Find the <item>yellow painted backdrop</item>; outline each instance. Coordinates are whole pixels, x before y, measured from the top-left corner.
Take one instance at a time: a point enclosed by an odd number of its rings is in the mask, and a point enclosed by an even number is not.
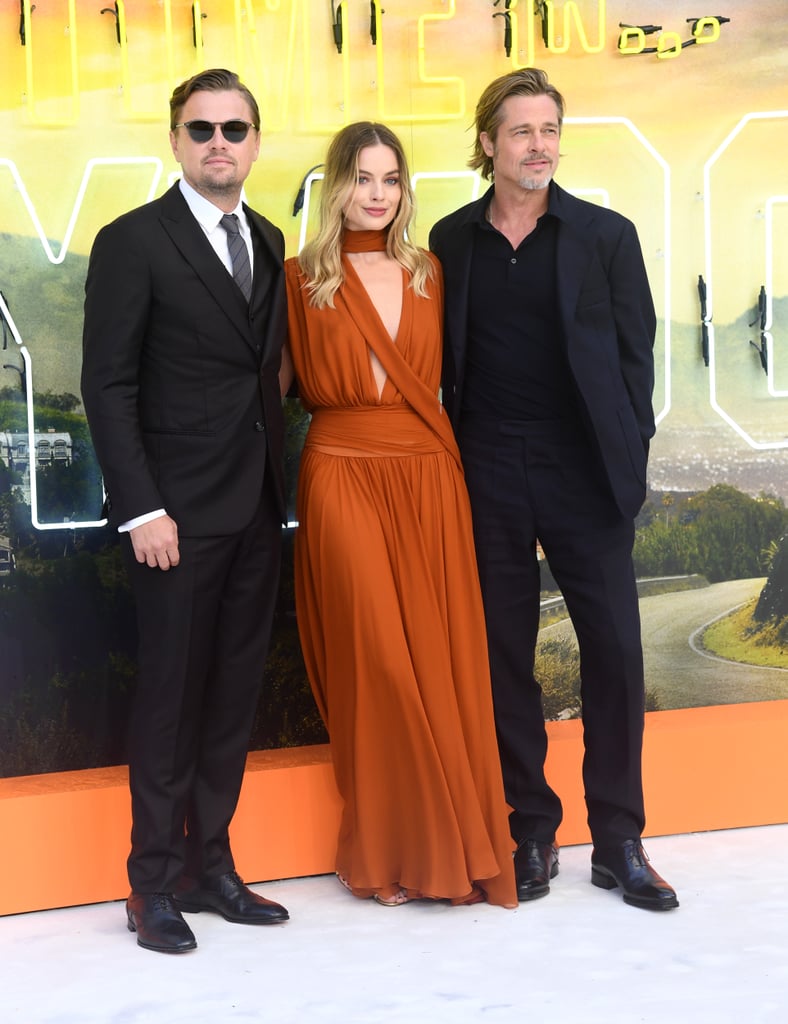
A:
[[[638,225],[661,320],[655,405],[661,425],[652,460],[652,487],[696,490],[725,478],[754,493],[765,488],[788,497],[788,344],[785,299],[788,294],[788,86],[788,8],[784,2],[727,2],[722,23],[708,17],[693,31],[692,10],[674,2],[576,2],[539,4],[498,0],[403,0],[383,5],[354,0],[333,4],[328,0],[128,0],[102,7],[98,0],[23,1],[25,45],[21,45],[19,0],[0,0],[0,230],[6,234],[41,237],[41,290],[71,256],[87,254],[96,231],[108,219],[164,190],[177,172],[167,141],[167,100],[173,85],[206,65],[237,69],[260,99],[264,127],[262,155],[247,185],[248,199],[284,229],[290,254],[297,250],[305,226],[292,210],[305,172],[321,162],[329,135],[349,120],[383,119],[400,131],[411,159],[420,209],[416,237],[424,243],[433,220],[475,195],[481,183],[465,170],[475,98],[491,77],[534,62],[546,69],[569,102],[558,180],[570,190],[621,210]],[[20,334],[31,351],[36,388],[78,390],[79,335],[48,337],[45,304],[14,310]],[[748,341],[748,326],[762,284],[768,284],[775,356],[768,379]],[[697,280],[703,274],[709,293],[711,363],[707,369],[701,358]],[[659,25],[663,31],[641,36],[628,29],[620,52],[621,24]],[[550,12],[552,31],[546,47],[535,5]],[[332,25],[340,17],[343,50],[339,54]],[[504,53],[507,18],[511,35],[511,55]],[[12,303],[13,278],[0,285]],[[371,9],[375,11],[376,45],[371,40]]]

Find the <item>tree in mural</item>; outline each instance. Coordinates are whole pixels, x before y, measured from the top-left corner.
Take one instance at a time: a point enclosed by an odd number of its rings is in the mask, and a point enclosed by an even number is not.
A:
[[[702,573],[712,582],[723,580],[760,576],[763,572],[762,553],[773,540],[781,536],[786,526],[786,509],[781,499],[765,494],[753,499],[727,484],[718,484],[706,491],[688,499],[686,505],[689,521],[688,526],[695,536],[696,549],[690,560],[689,571]]]
[[[634,553],[636,569],[640,576],[698,573],[712,582],[761,576],[765,568],[763,554],[788,529],[788,512],[781,498],[762,494],[754,498],[726,484],[718,484],[703,492],[689,496],[675,504],[673,516],[668,520],[664,512],[652,503],[644,509],[639,521]]]
[[[769,550],[770,562],[769,574],[753,613],[754,620],[761,624],[770,624],[774,627],[778,640],[788,646],[788,533],[779,542],[772,545]]]

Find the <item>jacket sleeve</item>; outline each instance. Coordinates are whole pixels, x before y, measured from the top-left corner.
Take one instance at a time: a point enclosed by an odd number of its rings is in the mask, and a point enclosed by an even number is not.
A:
[[[621,371],[633,408],[644,447],[647,452],[649,441],[655,431],[652,398],[654,383],[654,365],[653,352],[657,321],[642,252],[635,227],[630,221],[621,218],[622,229],[610,253],[607,267],[613,314],[616,328]]]
[[[82,396],[95,450],[103,475],[108,498],[107,506],[111,522],[121,523],[165,505],[151,473],[142,440],[138,409],[140,364],[151,304],[150,266],[134,234],[122,219],[102,229],[96,238],[91,252],[86,280],[83,335]]]

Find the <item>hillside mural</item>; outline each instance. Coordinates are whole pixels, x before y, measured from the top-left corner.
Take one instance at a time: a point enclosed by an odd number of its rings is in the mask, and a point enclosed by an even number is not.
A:
[[[294,0],[202,3],[133,0],[109,6],[0,0],[0,326],[0,775],[10,776],[122,763],[125,722],[134,680],[135,620],[115,538],[101,520],[102,488],[79,395],[82,301],[87,254],[101,224],[162,192],[178,175],[167,141],[167,100],[174,84],[205,66],[237,69],[260,99],[263,121],[261,156],[247,184],[247,199],[283,229],[291,255],[312,230],[326,141],[340,125],[361,118],[383,119],[400,134],[408,150],[419,208],[416,240],[424,244],[433,221],[487,187],[466,168],[475,100],[488,80],[517,66],[541,65],[563,92],[568,104],[558,181],[572,192],[624,212],[638,226],[659,316],[655,405],[659,423],[651,454],[649,498],[638,520],[636,546],[650,711],[788,698],[788,171],[788,9],[784,2],[729,2],[708,18],[673,2],[494,3],[433,0],[371,5]],[[319,743],[326,739],[304,676],[293,613],[291,523],[273,644],[253,737],[255,748]],[[559,721],[580,714],[577,655],[559,595],[545,564],[543,625],[539,661],[548,715]],[[291,516],[306,417],[296,400],[286,400]]]

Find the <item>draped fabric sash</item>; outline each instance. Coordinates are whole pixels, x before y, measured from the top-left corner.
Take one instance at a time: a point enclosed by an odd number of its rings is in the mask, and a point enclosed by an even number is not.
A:
[[[306,445],[329,453],[355,457],[396,457],[437,453],[446,450],[443,442],[428,426],[417,412],[407,404],[374,406],[358,406],[347,408],[333,408],[321,407],[314,410]]]
[[[342,291],[335,296],[335,303],[344,305],[346,314],[362,332],[369,347],[379,360],[387,375],[408,404],[418,415],[461,469],[460,453],[448,418],[438,398],[416,374],[403,356],[401,350],[406,348],[407,335],[413,329],[415,294],[409,286],[408,273],[403,269],[403,297],[401,317],[396,344],[392,341],[379,318],[379,330],[369,332],[368,321],[363,325],[355,314],[358,309],[369,308],[371,301],[350,260],[344,258],[345,279]],[[405,423],[405,416],[396,420],[398,426]],[[376,413],[390,407],[374,406]]]

